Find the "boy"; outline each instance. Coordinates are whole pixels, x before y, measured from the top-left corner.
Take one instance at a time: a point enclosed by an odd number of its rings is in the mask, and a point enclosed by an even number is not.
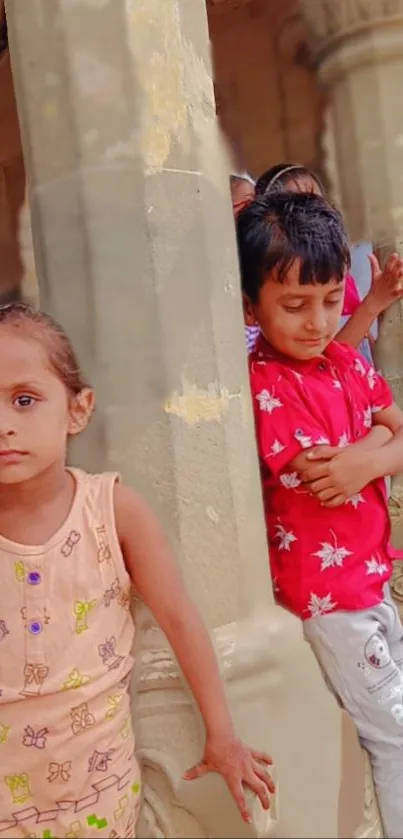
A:
[[[304,632],[336,695],[355,721],[361,742],[370,754],[377,792],[387,837],[403,837],[403,628],[387,587],[391,572],[390,526],[382,476],[403,470],[403,414],[395,405],[388,385],[353,348],[332,340],[338,329],[350,256],[348,238],[340,214],[317,195],[306,194],[284,194],[259,198],[239,215],[237,229],[246,323],[259,324],[262,334],[250,359],[250,375],[273,581],[278,601],[304,621]]]

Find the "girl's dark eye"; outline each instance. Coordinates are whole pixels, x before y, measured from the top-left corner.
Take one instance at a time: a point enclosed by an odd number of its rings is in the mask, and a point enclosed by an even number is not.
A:
[[[17,406],[22,408],[29,407],[36,402],[35,398],[29,395],[25,394],[24,394],[15,398],[14,402]]]

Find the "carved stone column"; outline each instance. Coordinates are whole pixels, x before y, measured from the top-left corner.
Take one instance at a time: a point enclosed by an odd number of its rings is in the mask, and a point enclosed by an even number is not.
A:
[[[403,0],[302,0],[302,5],[312,33],[312,43],[321,81],[329,88],[342,203],[353,241],[370,237],[382,263],[393,249],[403,253],[403,198],[402,183],[403,161],[403,111],[401,105],[401,92],[403,88]],[[382,319],[377,347],[377,359],[394,392],[398,403],[403,407],[403,377],[401,360],[403,356],[403,305],[399,303],[389,309]],[[403,481],[399,478],[394,480],[391,507],[395,544],[403,548]],[[403,584],[398,583],[399,596],[403,597]]]
[[[20,298],[22,282],[22,264],[18,240],[18,230],[19,214],[23,204],[25,188],[25,172],[15,98],[13,86],[4,7],[4,1],[0,0],[0,304]]]
[[[403,211],[402,188],[403,154],[403,112],[401,106],[401,94],[403,83],[403,0],[302,0],[302,6],[312,31],[312,43],[321,81],[328,87],[334,128],[342,202],[353,240],[370,237],[382,260],[394,249],[403,250]],[[379,361],[393,387],[398,401],[403,406],[403,382],[401,363],[403,348],[402,311],[400,304],[389,311],[383,320],[379,344]]]
[[[190,590],[214,636],[238,732],[249,742],[274,753],[280,793],[269,820],[255,803],[253,829],[242,824],[220,779],[212,776],[189,785],[181,780],[184,769],[200,757],[203,739],[201,727],[165,640],[143,608],[138,610],[137,741],[143,764],[143,805],[138,834],[144,837],[225,837],[259,835],[330,837],[355,835],[364,811],[361,756],[347,722],[324,685],[315,661],[303,642],[299,622],[273,606],[250,404],[228,175],[217,132],[210,75],[206,13],[203,0],[10,0],[7,6],[13,67],[30,184],[34,240],[42,302],[65,324],[97,390],[98,408],[90,430],[73,457],[89,469],[116,468],[147,497],[161,516]],[[376,836],[373,824],[366,826],[365,836]]]
[[[401,106],[403,83],[403,0],[302,0],[301,4],[312,33],[312,46],[321,82],[327,86],[329,98],[341,201],[353,240],[371,239],[382,263],[393,249],[403,253],[403,110]],[[377,359],[395,394],[397,401],[403,407],[403,306],[399,303],[389,309],[382,319],[377,347]],[[403,484],[400,478],[394,481],[390,507],[391,511],[395,543],[403,548]],[[398,599],[403,600],[403,571],[398,564],[393,588]]]

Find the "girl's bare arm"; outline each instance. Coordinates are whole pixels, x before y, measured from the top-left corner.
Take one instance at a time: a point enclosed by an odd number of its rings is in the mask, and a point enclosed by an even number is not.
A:
[[[180,573],[168,546],[157,517],[139,496],[129,487],[117,484],[115,488],[115,510],[117,530],[126,566],[136,589],[149,607],[170,643],[202,714],[206,729],[206,744],[203,761],[187,773],[186,778],[190,780],[209,771],[219,771],[225,779],[245,820],[250,820],[242,785],[249,786],[259,797],[265,809],[269,808],[269,793],[274,791],[273,782],[261,764],[271,764],[271,758],[267,755],[251,750],[236,738],[212,642],[196,607],[186,592]]]

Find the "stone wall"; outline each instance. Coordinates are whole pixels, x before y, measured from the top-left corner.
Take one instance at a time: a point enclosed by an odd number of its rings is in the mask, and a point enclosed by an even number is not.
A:
[[[283,160],[297,160],[321,171],[322,154],[320,141],[326,94],[320,90],[307,46],[307,28],[301,16],[298,0],[211,0],[207,0],[217,108],[221,124],[234,153],[234,165],[246,167],[255,175],[272,165]]]

